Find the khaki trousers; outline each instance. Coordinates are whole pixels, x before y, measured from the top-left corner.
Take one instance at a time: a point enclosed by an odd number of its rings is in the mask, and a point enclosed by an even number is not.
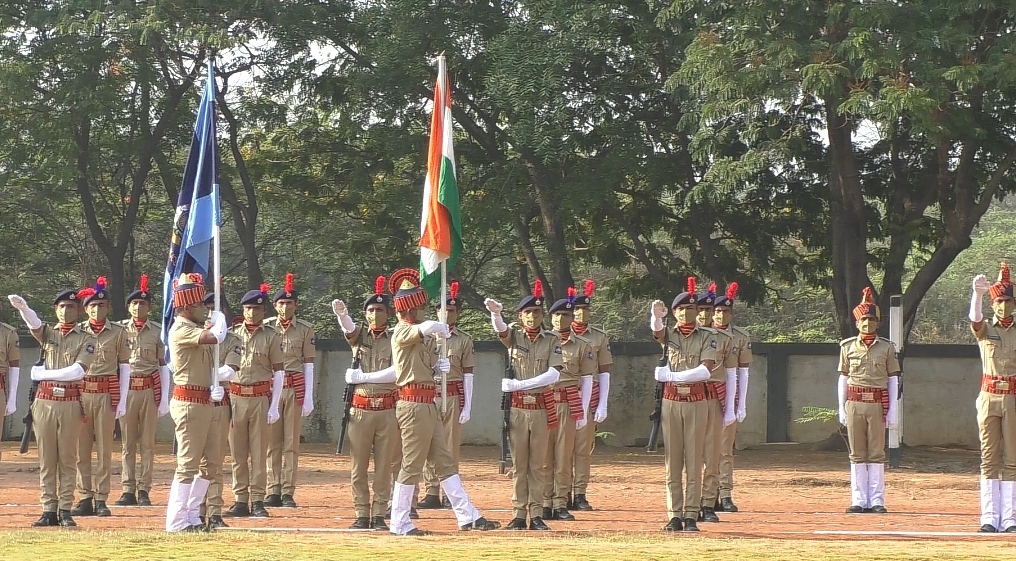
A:
[[[232,455],[232,465],[233,475],[232,490],[235,502],[240,503],[264,502],[267,482],[266,464],[267,460],[268,435],[267,412],[270,405],[270,397],[246,397],[230,395],[232,417],[229,443]]]
[[[733,485],[733,464],[734,450],[737,428],[740,423],[735,422],[730,425],[723,428],[722,432],[721,443],[720,471],[719,480],[719,498],[731,498]]]
[[[173,399],[170,405],[170,414],[175,424],[175,434],[177,442],[177,466],[175,472],[175,480],[184,483],[191,484],[194,476],[200,474],[202,478],[209,479],[215,470],[221,470],[221,449],[219,439],[212,437],[210,429],[214,412],[212,405],[185,402]]]
[[[441,398],[436,398],[435,403],[437,407],[439,420],[444,427],[446,439],[446,445],[450,452],[454,468],[458,473],[460,458],[461,434],[461,426],[459,418],[461,412],[460,403],[460,396],[448,396],[446,414],[441,414]],[[428,459],[425,463],[424,473],[425,487],[425,493],[429,495],[438,496],[440,492],[440,485],[433,462]]]
[[[396,414],[402,442],[402,454],[401,469],[397,479],[398,483],[409,486],[415,486],[420,480],[425,460],[430,459],[434,464],[439,482],[456,475],[443,426],[439,420],[439,408],[432,403],[418,403],[400,400],[396,406]]]
[[[694,402],[680,402],[664,399],[662,409],[662,423],[665,451],[665,463],[667,494],[668,518],[697,518],[701,503],[702,481],[702,465],[708,402],[704,401]],[[682,471],[686,485],[682,486]]]
[[[230,417],[230,406],[228,402],[221,405],[213,405],[213,410],[209,433],[209,439],[217,440],[219,444],[218,457],[203,460],[201,466],[208,475],[210,482],[206,495],[205,510],[208,516],[221,516],[224,503],[222,496],[223,484],[223,474],[224,456],[229,447]]]
[[[574,451],[574,468],[572,490],[573,495],[585,495],[590,480],[591,466],[591,455],[595,446],[596,424],[592,421],[596,409],[590,408],[586,413],[587,425],[581,430],[576,432]]]
[[[0,432],[2,432],[2,427],[4,426],[5,418],[6,405],[7,395],[5,390],[0,389],[0,402],[3,406],[0,409]],[[0,460],[2,460],[2,449],[0,449]],[[0,373],[0,377],[6,376],[6,373]]]
[[[32,404],[33,427],[38,447],[40,470],[41,501],[44,512],[56,512],[60,510],[70,510],[73,505],[75,486],[75,474],[78,450],[78,441],[83,421],[82,407],[79,401],[57,401],[37,399]]]
[[[845,410],[847,421],[848,444],[850,449],[849,457],[850,463],[884,463],[886,459],[885,446],[885,433],[886,425],[883,419],[883,409],[880,402],[868,403],[847,400]]]
[[[704,473],[702,487],[702,506],[713,507],[717,501],[719,488],[719,477],[723,424],[723,414],[721,401],[714,399],[706,401],[707,416],[704,435],[703,458],[703,465]]]
[[[77,476],[77,490],[81,499],[93,498],[98,501],[106,501],[110,492],[111,461],[114,442],[113,434],[115,425],[114,412],[110,393],[82,393],[81,402],[84,413],[85,421],[80,432],[78,443]],[[94,480],[91,461],[93,441],[97,459]]]
[[[151,490],[155,440],[158,412],[158,406],[153,389],[129,391],[127,396],[126,413],[120,420],[123,441],[121,454],[122,466],[121,481],[124,493],[134,493],[139,490],[147,492]],[[136,462],[138,450],[140,453],[140,470]]]
[[[351,460],[350,476],[353,495],[355,518],[383,516],[391,494],[393,458],[401,453],[396,446],[398,430],[394,409],[375,411],[353,408],[347,430]],[[372,501],[368,473],[372,456],[374,461],[373,496]]]
[[[1007,481],[1016,480],[1016,396],[992,394],[981,390],[976,401],[977,415],[981,453],[981,477],[985,479],[1001,479]]]
[[[302,426],[302,409],[298,404],[294,388],[284,388],[280,400],[279,408],[280,418],[276,423],[269,425],[270,437],[268,448],[268,494],[283,495],[294,495],[297,477],[300,438]]]
[[[544,476],[546,483],[543,498],[543,507],[556,509],[567,508],[567,494],[570,490],[572,479],[573,459],[576,432],[575,421],[572,417],[567,402],[555,404],[559,422],[558,427],[550,430],[546,457],[544,463]]]
[[[509,447],[514,466],[512,506],[513,504],[513,518],[541,517],[545,489],[549,486],[544,473],[544,468],[549,447],[550,431],[547,424],[547,411],[543,409],[529,410],[512,408],[510,412],[509,429]]]

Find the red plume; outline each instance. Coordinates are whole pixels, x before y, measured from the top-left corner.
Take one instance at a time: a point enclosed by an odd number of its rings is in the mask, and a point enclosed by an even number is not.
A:
[[[95,294],[95,289],[91,287],[87,287],[82,289],[77,292],[78,299],[83,301],[86,298],[91,296]]]
[[[736,281],[730,283],[727,288],[726,295],[727,299],[733,301],[737,293],[739,286]]]
[[[577,292],[575,288],[573,287],[569,287],[567,291],[568,299],[569,302],[574,302]]]
[[[696,283],[695,277],[689,276],[687,279],[687,291],[690,295],[695,293]]]
[[[375,295],[384,295],[384,289],[386,281],[386,276],[377,276],[375,283]]]
[[[584,295],[587,297],[592,297],[594,293],[595,286],[595,282],[592,280],[586,280],[585,283]]]
[[[261,283],[260,287],[260,292],[264,294],[267,294],[270,290],[270,285],[267,283]]]
[[[716,291],[716,282],[711,282],[708,288],[708,293],[715,295]]]
[[[139,287],[141,292],[148,293],[148,274],[141,274],[139,281]]]
[[[1006,284],[1011,284],[1009,265],[1005,262],[1001,262],[1001,268],[998,282]]]
[[[457,300],[459,289],[459,281],[452,281],[450,284],[450,299]]]
[[[285,279],[285,291],[292,294],[294,286],[294,277],[293,273],[287,273]]]
[[[873,291],[872,291],[871,287],[865,287],[863,290],[862,299],[862,303],[874,303]]]
[[[533,290],[533,296],[537,298],[543,298],[543,286],[541,280],[537,279],[534,283]]]
[[[96,281],[96,291],[105,290],[107,285],[107,280],[105,276],[99,276]]]

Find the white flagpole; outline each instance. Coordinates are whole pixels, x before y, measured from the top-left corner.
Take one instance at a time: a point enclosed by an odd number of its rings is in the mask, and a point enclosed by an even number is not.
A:
[[[441,276],[440,305],[439,320],[447,325],[447,300],[446,295],[447,277],[446,260],[441,261]],[[447,374],[443,374],[441,382],[442,394],[442,402],[441,407],[443,415],[447,413]],[[448,359],[448,348],[447,339],[440,339],[441,353],[442,358]]]
[[[214,294],[214,312],[221,312],[221,287],[220,283],[221,273],[220,263],[221,259],[220,246],[220,227],[217,221],[218,217],[216,215],[213,225],[213,263],[212,263]],[[211,379],[213,388],[219,385],[218,372],[220,357],[220,345],[216,344],[213,348],[213,367]],[[213,80],[212,66],[213,62],[211,58],[208,59],[208,79]],[[216,182],[213,186],[213,192],[214,196],[218,196],[219,190],[219,186]],[[212,107],[213,113],[209,118],[214,120],[214,108],[215,104],[213,99]],[[210,164],[215,168],[218,162],[214,161]],[[213,174],[213,177],[217,178],[217,174]],[[214,138],[210,141],[215,142]]]

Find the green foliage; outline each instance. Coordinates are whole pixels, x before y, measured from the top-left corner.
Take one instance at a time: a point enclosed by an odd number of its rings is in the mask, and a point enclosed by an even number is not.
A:
[[[823,422],[831,421],[838,422],[838,413],[836,409],[815,407],[813,406],[803,406],[800,417],[794,420],[798,423]]]

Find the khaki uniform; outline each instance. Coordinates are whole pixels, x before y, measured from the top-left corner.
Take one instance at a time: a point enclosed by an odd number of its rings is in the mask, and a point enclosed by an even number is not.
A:
[[[467,334],[456,327],[451,329],[451,337],[446,340],[450,365],[450,370],[447,376],[449,392],[446,413],[441,413],[441,384],[437,383],[438,396],[434,402],[438,407],[439,418],[445,430],[446,442],[452,457],[452,462],[457,472],[459,468],[461,439],[461,426],[459,419],[464,397],[456,392],[464,379],[464,369],[473,369],[476,364],[473,339]],[[440,487],[433,462],[429,460],[425,463],[424,476],[427,495],[438,496]]]
[[[705,383],[675,384],[667,383],[664,395],[661,426],[664,440],[668,512],[668,518],[698,518],[701,501],[704,445],[708,406],[705,400]],[[693,369],[706,360],[718,360],[716,336],[713,331],[696,327],[687,337],[682,334],[676,325],[666,334],[653,335],[657,341],[667,345],[669,368],[673,371]],[[682,471],[686,485],[682,488]]]
[[[976,403],[981,453],[981,477],[987,479],[1016,480],[1016,397],[1012,392],[1016,387],[1016,336],[1016,329],[1003,327],[994,316],[989,320],[983,321],[979,330],[972,328],[980,350],[982,366],[982,389],[979,394]],[[986,386],[985,382],[989,377],[996,380]]]
[[[122,322],[130,355],[131,382],[126,405],[126,413],[120,420],[123,441],[121,457],[122,463],[121,482],[125,494],[151,490],[155,439],[158,415],[158,406],[162,396],[155,394],[155,380],[159,378],[160,362],[165,358],[165,348],[160,337],[160,326],[149,320],[139,330],[132,319]],[[140,448],[140,472],[137,471],[136,454]]]
[[[168,339],[170,362],[174,366],[173,381],[174,386],[170,409],[170,414],[175,424],[175,433],[177,444],[177,466],[173,477],[180,483],[191,484],[194,476],[199,473],[203,479],[210,479],[212,473],[221,469],[222,454],[219,440],[211,434],[213,412],[209,392],[212,379],[213,349],[211,345],[200,345],[199,340],[204,328],[182,317],[177,317],[171,327]]]
[[[19,364],[20,358],[19,337],[16,329],[8,324],[0,322],[0,427],[3,427],[7,399],[10,388],[8,384],[8,376],[12,363]]]
[[[115,412],[118,402],[127,396],[119,396],[120,391],[119,364],[129,363],[130,356],[125,330],[122,325],[107,320],[99,333],[95,334],[96,344],[95,358],[83,381],[84,392],[81,399],[85,419],[79,438],[77,466],[77,490],[82,500],[92,498],[98,501],[106,501],[110,490],[111,460],[114,444]],[[91,461],[93,441],[97,459],[94,480]],[[91,391],[95,383],[108,385],[108,390]],[[78,325],[82,330],[91,331],[90,324],[86,321]],[[118,398],[114,404],[114,394]]]
[[[733,483],[733,456],[737,427],[740,423],[736,422],[722,429],[720,457],[719,492],[719,498],[731,498]],[[728,326],[727,332],[733,337],[734,341],[733,353],[737,358],[738,367],[752,363],[751,338],[747,331],[737,326]],[[735,408],[739,403],[735,398]],[[734,391],[731,387],[727,391]]]
[[[900,372],[900,366],[897,360],[895,346],[887,339],[879,338],[869,347],[857,336],[840,341],[840,358],[838,372],[848,377],[848,388],[859,388],[865,397],[862,401],[847,400],[845,405],[850,463],[885,463],[885,433],[886,425],[883,404],[873,391],[862,391],[866,389],[880,389],[887,392],[889,376]]]
[[[580,401],[582,376],[595,375],[598,369],[593,353],[591,341],[572,333],[567,339],[560,343],[563,364],[559,381],[554,385],[555,405],[559,422],[556,428],[550,429],[547,452],[543,468],[546,481],[542,503],[544,508],[563,509],[568,507],[568,494],[571,488],[574,459],[577,414],[573,414],[574,406],[569,403],[569,395],[573,401],[577,392]],[[576,412],[581,413],[581,401]]]
[[[704,439],[702,506],[713,508],[717,500],[719,488],[719,477],[725,401],[726,392],[736,392],[736,385],[730,388],[726,387],[726,369],[737,369],[737,358],[734,339],[728,332],[712,329],[717,342],[717,362],[710,374],[709,384],[711,388],[707,402],[707,414]]]
[[[229,443],[232,455],[233,483],[232,489],[236,503],[263,502],[266,493],[267,479],[267,450],[269,433],[267,419],[274,371],[272,365],[284,362],[281,338],[273,327],[263,324],[251,332],[243,323],[232,328],[231,332],[241,340],[242,350],[239,370],[230,386],[232,425]]]
[[[42,382],[32,405],[33,426],[39,450],[41,498],[44,513],[71,509],[74,496],[76,466],[78,454],[78,439],[83,421],[80,393],[81,383]],[[87,371],[94,359],[96,343],[93,335],[76,326],[64,336],[58,327],[45,325],[31,333],[40,344],[42,356],[46,369],[60,369],[78,363]]]
[[[204,460],[200,466],[207,472],[210,483],[206,494],[205,511],[202,515],[213,516],[221,516],[224,503],[222,496],[224,455],[229,448],[230,420],[230,400],[228,392],[229,382],[221,382],[220,385],[227,389],[224,399],[219,402],[213,402],[213,410],[209,435],[209,439],[217,439],[219,447],[219,457]],[[228,365],[239,371],[242,354],[242,341],[233,332],[227,332],[223,341],[219,347],[219,366]]]
[[[545,490],[553,485],[545,472],[546,457],[550,448],[550,433],[547,408],[537,406],[541,394],[552,395],[548,387],[521,392],[514,392],[509,423],[509,447],[514,466],[512,503],[514,518],[541,517]],[[535,341],[531,340],[522,328],[512,324],[509,328],[508,335],[499,340],[509,349],[509,356],[518,380],[527,380],[542,374],[552,367],[560,371],[564,366],[560,337],[552,331],[542,330]]]
[[[393,463],[399,452],[398,427],[395,416],[396,384],[357,384],[347,432],[351,461],[350,472],[355,514],[357,518],[384,516],[391,493]],[[355,356],[359,354],[362,372],[376,372],[392,366],[391,330],[387,330],[376,336],[367,328],[358,328],[352,333],[347,335],[347,340]],[[368,475],[372,455],[374,462],[373,495],[372,501]]]
[[[573,495],[585,495],[590,478],[591,454],[595,445],[596,424],[593,420],[598,403],[597,398],[604,399],[599,392],[599,383],[597,376],[600,372],[600,367],[612,365],[613,361],[608,335],[603,331],[590,325],[582,336],[592,344],[594,359],[597,365],[597,370],[594,376],[594,385],[593,398],[590,403],[589,411],[586,412],[587,424],[582,430],[576,432],[574,458],[574,472],[572,486]]]
[[[265,321],[279,332],[282,342],[285,375],[284,386],[279,404],[280,419],[269,427],[268,466],[268,495],[294,495],[298,468],[299,445],[302,426],[302,412],[304,393],[304,363],[313,363],[315,356],[315,332],[312,324],[294,317],[288,328],[283,327],[277,316]]]

